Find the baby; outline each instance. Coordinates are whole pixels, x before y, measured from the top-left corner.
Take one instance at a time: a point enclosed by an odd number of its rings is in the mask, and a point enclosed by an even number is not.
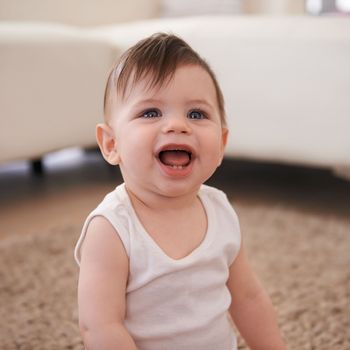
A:
[[[281,350],[286,349],[279,331],[271,302],[248,263],[241,237],[238,219],[225,194],[219,190],[202,184],[211,176],[222,161],[228,134],[226,126],[223,96],[214,74],[206,62],[186,43],[175,35],[156,34],[139,42],[125,53],[110,73],[105,92],[104,111],[105,123],[97,125],[97,140],[104,158],[109,163],[120,167],[124,183],[108,194],[86,220],[75,251],[75,257],[80,267],[78,295],[80,330],[87,349],[150,350],[235,350],[237,346],[232,320],[251,349]]]

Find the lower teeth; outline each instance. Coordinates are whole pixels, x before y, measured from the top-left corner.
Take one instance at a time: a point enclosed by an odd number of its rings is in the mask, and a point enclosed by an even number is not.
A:
[[[174,169],[183,169],[184,167],[180,165],[172,165],[170,166]]]

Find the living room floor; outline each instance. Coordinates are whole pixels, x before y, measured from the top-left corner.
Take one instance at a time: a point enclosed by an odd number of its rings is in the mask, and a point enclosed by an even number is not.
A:
[[[238,213],[248,253],[254,269],[265,285],[278,311],[281,328],[291,348],[304,350],[311,349],[349,349],[349,284],[350,182],[336,177],[329,170],[227,159],[208,183],[224,190]],[[77,324],[76,303],[76,290],[78,270],[73,258],[73,250],[82,224],[87,215],[107,193],[122,181],[118,168],[109,167],[97,152],[86,152],[78,150],[70,150],[47,156],[44,161],[45,173],[41,176],[34,175],[24,161],[0,165],[0,262],[3,287],[1,297],[4,307],[0,309],[0,319],[5,320],[0,327],[0,348],[12,349],[24,344],[32,348],[49,348],[81,349],[82,345]],[[17,344],[13,348],[5,344]]]
[[[106,193],[114,189],[122,180],[119,170],[108,166],[97,152],[85,152],[78,150],[69,150],[48,156],[44,163],[44,174],[40,176],[34,175],[28,165],[23,162],[10,163],[0,166],[0,238],[6,237],[17,234],[28,234],[38,232],[45,232],[50,228],[67,224],[78,225],[82,224],[88,212],[94,208]],[[221,167],[208,183],[224,190],[233,202],[255,205],[267,203],[292,207],[296,210],[306,211],[321,215],[332,216],[346,219],[350,218],[350,182],[336,177],[330,170],[244,161],[226,159]]]

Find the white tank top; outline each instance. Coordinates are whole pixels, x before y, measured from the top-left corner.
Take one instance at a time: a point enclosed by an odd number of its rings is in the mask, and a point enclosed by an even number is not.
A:
[[[90,213],[83,227],[81,235],[75,249],[75,259],[79,265],[80,259],[80,251],[90,220],[95,216],[102,215],[111,223],[120,237],[129,258],[129,276],[126,293],[126,312],[125,325],[140,350],[236,350],[236,339],[228,313],[231,297],[226,284],[229,274],[229,268],[239,251],[241,239],[238,218],[223,191],[205,185],[201,186],[198,195],[206,211],[208,226],[205,238],[198,247],[187,256],[179,260],[172,259],[160,248],[143,227],[134,210],[123,183],[106,196],[96,209]]]

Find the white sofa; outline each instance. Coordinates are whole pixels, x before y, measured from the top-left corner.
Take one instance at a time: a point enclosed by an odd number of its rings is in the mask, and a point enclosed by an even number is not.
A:
[[[113,0],[10,0],[0,0],[0,163],[20,159],[39,159],[47,153],[64,148],[77,146],[88,147],[95,145],[95,125],[102,117],[102,100],[107,72],[119,51],[104,40],[97,40],[91,37],[87,28],[100,25],[156,17],[159,12],[159,3],[154,0],[135,0],[131,1]]]
[[[153,8],[147,7],[149,11],[137,12],[134,18],[108,19],[105,24],[84,22],[72,27],[71,21],[34,22],[14,21],[0,21],[0,162],[18,159],[36,159],[50,151],[72,146],[88,147],[95,145],[94,125],[102,119],[102,99],[105,80],[109,68],[121,52],[141,38],[154,32],[171,31],[181,36],[206,58],[216,72],[225,96],[228,122],[231,131],[226,156],[232,157],[334,168],[350,168],[350,22],[348,18],[334,17],[282,16],[208,16],[166,19],[156,19],[159,9],[156,1],[139,0],[141,9],[146,3],[153,4]],[[124,2],[114,1],[110,6],[124,6]]]

